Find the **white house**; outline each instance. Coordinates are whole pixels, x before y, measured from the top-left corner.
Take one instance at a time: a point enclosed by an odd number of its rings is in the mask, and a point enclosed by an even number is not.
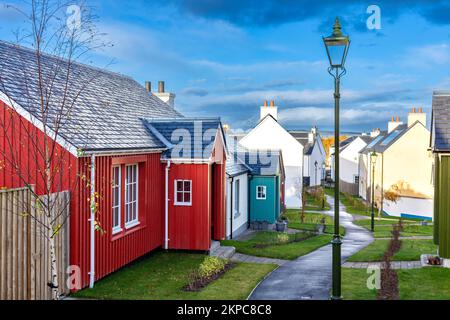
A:
[[[407,123],[402,123],[399,118],[391,120],[388,125],[388,131],[380,134],[360,152],[360,162],[359,166],[360,176],[360,195],[371,202],[372,184],[374,187],[375,201],[379,203],[380,209],[383,214],[392,216],[413,217],[427,219],[431,219],[433,210],[432,157],[428,150],[430,141],[430,133],[426,126],[426,113],[420,108],[415,108],[409,113]],[[386,191],[395,193],[400,197],[395,203],[385,199]],[[371,163],[370,154],[377,154],[375,162]]]
[[[260,121],[252,130],[239,141],[240,145],[250,150],[257,150],[261,149],[272,150],[281,150],[283,155],[285,174],[285,203],[287,208],[299,208],[301,205],[301,193],[303,177],[303,162],[304,146],[300,143],[284,128],[278,122],[278,108],[272,100],[269,106],[266,101],[260,108]]]
[[[325,177],[325,172],[326,154],[321,137],[316,126],[309,131],[289,131],[304,148],[303,163],[303,168],[302,172],[303,178],[303,182],[305,186],[319,186]]]
[[[232,153],[226,164],[226,174],[227,178],[226,193],[226,212],[227,210],[226,237],[229,239],[236,237],[247,229],[249,224],[249,213],[248,188],[249,190],[248,181],[248,176],[251,170],[245,163],[234,154]]]
[[[359,152],[363,149],[374,139],[369,135],[361,135],[353,138],[351,142],[345,144],[345,146],[340,149],[340,188],[342,192],[346,192],[355,195],[359,195],[359,178],[360,180],[359,171]]]

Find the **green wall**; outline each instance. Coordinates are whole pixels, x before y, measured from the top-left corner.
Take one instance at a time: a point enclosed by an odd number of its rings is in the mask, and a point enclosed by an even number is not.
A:
[[[278,176],[253,176],[250,182],[250,190],[249,194],[250,198],[250,221],[266,221],[270,223],[275,223],[279,216],[280,212],[280,196],[279,185],[280,185]],[[266,200],[256,200],[256,192],[257,186],[266,186]]]
[[[450,156],[442,156],[436,167],[438,171],[438,179],[436,182],[436,192],[435,197],[438,196],[434,203],[438,204],[435,208],[435,222],[437,226],[435,233],[436,238],[435,242],[439,243],[439,253],[442,258],[450,259]]]

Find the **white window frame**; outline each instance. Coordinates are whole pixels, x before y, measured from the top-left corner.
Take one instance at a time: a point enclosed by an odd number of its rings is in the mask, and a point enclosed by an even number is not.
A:
[[[240,216],[240,188],[241,188],[239,179],[238,178],[235,182],[235,186],[234,190],[235,194],[234,202],[234,218],[236,218]]]
[[[176,179],[174,181],[174,204],[177,206],[192,206],[192,180],[188,180]],[[184,202],[184,195],[185,193],[189,193],[190,195],[190,201],[188,202]],[[187,182],[190,184],[190,189],[189,191],[185,191],[184,188],[184,183]],[[179,191],[177,188],[177,184],[178,182],[182,182],[183,186],[183,190]],[[178,193],[180,193],[180,191],[183,195],[183,200],[182,202],[178,201]]]
[[[258,185],[257,187],[256,185],[256,199],[259,200],[266,200],[267,198],[267,187],[262,185]],[[262,188],[262,192],[260,193],[263,193],[264,197],[260,197],[259,194],[259,188]]]
[[[125,229],[129,229],[138,225],[139,225],[139,171],[139,166],[136,162],[136,164],[129,164],[125,165],[125,203],[124,201],[125,207]],[[133,203],[137,204],[136,205],[136,215],[135,219],[128,221],[127,220],[127,205],[131,204]],[[135,166],[136,168],[136,181],[131,183],[128,183],[127,174],[127,168]],[[127,197],[129,185],[133,185],[131,184],[136,184],[136,199],[129,202],[127,202]]]
[[[115,169],[118,169],[118,181],[114,181],[113,182],[112,189],[112,233],[113,235],[118,233],[122,231],[121,224],[121,205],[122,185],[121,181],[122,175],[122,168],[119,164],[118,166],[114,166],[112,167],[113,175],[113,181],[114,180],[114,173]],[[116,226],[114,224],[114,209],[118,208],[118,222]],[[116,205],[114,205],[114,196],[116,187],[118,190],[118,201]]]

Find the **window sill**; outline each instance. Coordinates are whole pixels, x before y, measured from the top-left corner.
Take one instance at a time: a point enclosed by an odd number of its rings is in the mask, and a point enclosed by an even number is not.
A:
[[[125,229],[128,230],[133,228],[139,225],[141,223],[138,221],[135,221],[131,222],[127,224],[125,224]]]
[[[119,227],[116,227],[112,229],[112,234],[113,236],[117,234],[118,234],[123,231],[123,229]]]
[[[175,201],[174,205],[177,206],[192,206],[192,203],[176,203]]]
[[[111,240],[112,242],[123,238],[146,227],[146,225],[141,223],[139,220],[138,222],[131,224],[125,226],[125,228],[121,228],[121,231],[116,233],[112,233]]]

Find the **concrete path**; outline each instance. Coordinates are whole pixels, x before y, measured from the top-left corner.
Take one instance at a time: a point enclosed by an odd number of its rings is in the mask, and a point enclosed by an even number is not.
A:
[[[392,261],[391,264],[392,269],[411,269],[422,268],[422,264],[421,261]],[[344,262],[343,267],[349,268],[366,269],[370,266],[377,266],[381,268],[383,267],[383,263],[381,262]]]
[[[231,261],[245,262],[249,263],[270,264],[275,264],[279,266],[283,265],[288,262],[290,261],[288,260],[277,259],[269,258],[252,256],[239,253],[236,253],[232,256]]]
[[[328,300],[330,296],[331,285],[332,281],[332,248],[330,244],[282,265],[257,286],[249,298],[251,300]],[[353,217],[349,214],[345,212],[345,207],[340,204],[340,224],[346,228],[346,235],[343,241],[342,250],[342,257],[343,261],[355,253],[359,251],[371,243],[374,239],[369,231],[352,223]],[[333,211],[334,203],[334,199],[327,196],[329,202]],[[334,217],[334,211],[321,212]]]

